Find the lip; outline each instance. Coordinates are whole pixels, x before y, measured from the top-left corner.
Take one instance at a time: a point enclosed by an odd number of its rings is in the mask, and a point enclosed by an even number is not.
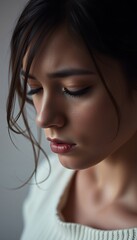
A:
[[[76,145],[76,144],[68,142],[63,141],[59,139],[53,139],[47,138],[48,141],[50,141],[50,145],[51,151],[58,154],[62,154],[69,153]]]

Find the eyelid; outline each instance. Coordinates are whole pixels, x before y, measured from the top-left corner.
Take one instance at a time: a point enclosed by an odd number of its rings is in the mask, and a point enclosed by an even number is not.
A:
[[[27,95],[31,96],[32,95],[39,93],[42,89],[42,87],[36,87],[34,88],[29,86],[29,90],[27,91]]]
[[[34,88],[38,88],[42,87],[41,83],[37,81],[31,80],[33,79],[28,79],[27,82],[27,84],[30,89]]]
[[[73,97],[79,97],[85,94],[90,90],[91,90],[91,86],[89,86],[78,90],[72,91],[66,88],[63,88],[63,92],[67,95],[69,95]]]

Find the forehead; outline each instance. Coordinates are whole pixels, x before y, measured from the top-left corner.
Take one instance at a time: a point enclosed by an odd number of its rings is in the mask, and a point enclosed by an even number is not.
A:
[[[65,26],[61,26],[60,28],[56,29],[53,33],[48,36],[46,36],[38,50],[37,54],[34,58],[31,68],[31,69],[35,70],[38,66],[42,68],[42,66],[52,72],[52,68],[66,68],[68,65],[70,68],[75,67],[85,67],[90,69],[93,64],[91,56],[88,51],[82,39],[78,36],[71,33]],[[23,60],[23,66],[25,69],[31,46],[30,44],[30,47],[25,55],[24,59]]]
[[[125,75],[122,67],[120,63],[116,60],[104,55],[98,54],[94,52],[94,58],[98,68],[100,70],[101,76],[99,73],[89,52],[82,39],[78,36],[71,33],[65,26],[62,26],[45,38],[41,46],[39,46],[39,50],[36,55],[32,63],[30,70],[30,74],[31,74],[45,78],[45,76],[48,76],[53,73],[66,69],[85,69],[91,71],[97,75],[100,83],[102,80],[102,76],[110,91],[114,92],[114,97],[117,92],[121,93],[120,89],[127,88],[127,85],[125,79]],[[23,68],[25,71],[29,51],[29,48],[23,60]]]

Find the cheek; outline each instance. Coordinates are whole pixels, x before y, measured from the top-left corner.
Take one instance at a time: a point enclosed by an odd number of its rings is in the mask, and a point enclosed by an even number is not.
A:
[[[86,143],[89,142],[96,145],[96,144],[101,145],[106,143],[110,143],[115,137],[117,132],[118,122],[117,115],[114,107],[109,97],[109,96],[100,95],[98,98],[92,99],[87,102],[81,106],[77,110],[73,116],[73,119],[75,119],[75,128],[73,125],[73,130],[77,137],[79,138]]]
[[[41,102],[42,102],[40,98],[41,97],[37,97],[33,96],[32,98],[34,106],[36,113],[36,117],[37,119],[37,115],[40,113],[41,109],[41,104],[42,106]]]
[[[37,113],[38,111],[39,113],[40,107],[40,99],[39,101],[38,97],[32,96],[33,103]]]

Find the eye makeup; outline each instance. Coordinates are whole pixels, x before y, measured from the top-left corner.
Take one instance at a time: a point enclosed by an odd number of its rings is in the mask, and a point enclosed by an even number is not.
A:
[[[38,87],[40,88],[33,88],[29,90],[28,89],[27,95],[30,96],[37,94],[42,90],[42,87]],[[29,88],[30,88],[30,87],[29,86]]]
[[[63,90],[64,94],[68,95],[72,97],[80,97],[84,95],[90,91],[91,89],[91,87],[85,87],[87,88],[83,88],[79,90],[75,91],[70,91],[69,89],[65,88],[63,88]]]

